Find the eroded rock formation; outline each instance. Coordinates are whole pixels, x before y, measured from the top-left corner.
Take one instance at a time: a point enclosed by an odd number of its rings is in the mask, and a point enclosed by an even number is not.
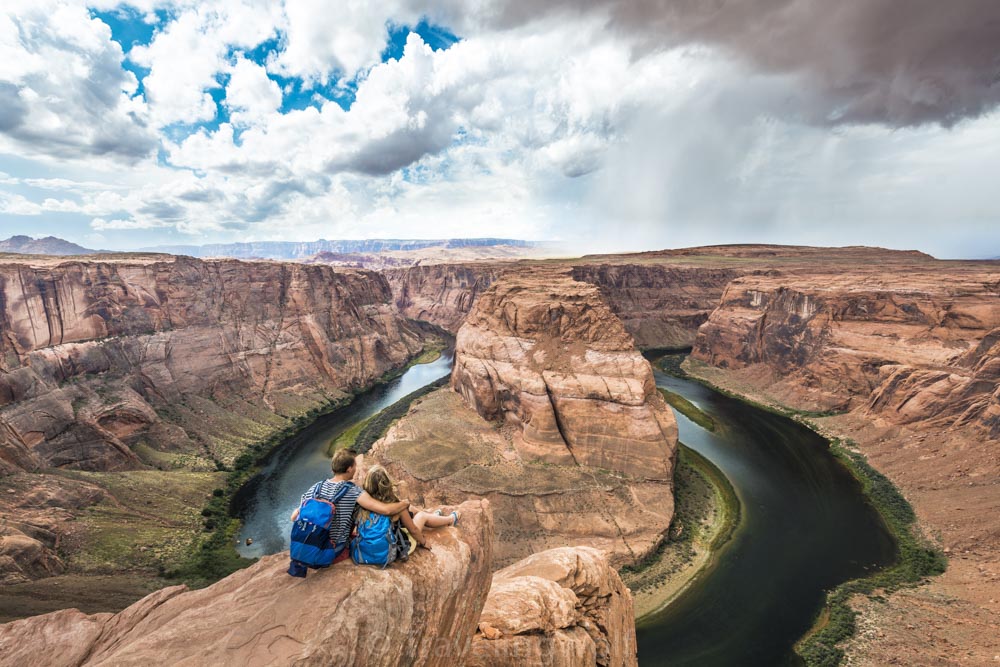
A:
[[[1000,325],[999,272],[959,272],[948,277],[938,272],[914,270],[901,273],[850,273],[803,276],[747,276],[736,280],[727,288],[720,305],[700,331],[692,356],[713,366],[738,371],[768,385],[767,392],[792,407],[816,411],[844,411],[863,406],[867,411],[898,423],[928,421],[940,424],[977,424],[988,431],[992,430],[998,367],[995,329]]]
[[[533,555],[496,573],[473,641],[471,654],[466,664],[470,667],[495,667],[514,664],[559,667],[594,665],[622,667],[636,664],[635,622],[631,594],[600,552],[589,547],[553,549]]]
[[[674,417],[657,392],[650,365],[635,348],[633,340],[594,287],[554,272],[505,277],[482,296],[458,334],[452,385],[486,420],[502,420],[514,426],[514,444],[523,459],[565,465],[579,465],[621,472],[642,479],[671,481],[677,434]]]

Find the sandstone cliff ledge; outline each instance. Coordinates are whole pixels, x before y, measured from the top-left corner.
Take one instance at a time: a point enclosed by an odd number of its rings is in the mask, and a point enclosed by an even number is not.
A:
[[[492,514],[487,503],[471,502],[459,506],[464,518],[461,529],[438,530],[431,536],[432,550],[418,552],[409,562],[384,569],[341,563],[326,570],[312,571],[305,580],[287,576],[288,552],[273,555],[202,590],[189,591],[182,585],[153,593],[118,614],[86,615],[71,609],[0,625],[0,666],[45,665],[49,667],[113,665],[385,665],[457,665],[465,658],[490,585],[493,539]]]
[[[563,549],[539,554],[503,572],[490,593],[494,536],[492,512],[487,501],[471,501],[461,504],[462,525],[429,533],[432,551],[417,551],[409,561],[384,569],[342,563],[297,580],[286,576],[287,552],[271,556],[204,589],[190,592],[183,585],[155,592],[118,614],[85,615],[73,608],[0,625],[0,666],[44,665],[54,667],[153,665],[351,665],[368,667],[406,665],[524,665],[520,656],[546,655],[545,664],[566,667],[589,664],[623,666],[635,664],[635,636],[631,597],[602,555],[591,549]],[[483,623],[499,625],[511,634],[487,645],[477,631],[484,605],[490,610]],[[531,623],[531,609],[509,595],[513,587],[536,605],[535,609],[552,611],[543,624]],[[547,650],[554,643],[563,648],[558,653]]]

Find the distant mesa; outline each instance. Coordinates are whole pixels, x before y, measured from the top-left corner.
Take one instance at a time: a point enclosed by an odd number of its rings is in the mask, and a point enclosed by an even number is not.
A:
[[[357,255],[361,254],[432,250],[451,250],[477,248],[505,247],[527,249],[535,247],[535,242],[515,239],[489,238],[472,238],[468,239],[395,239],[321,240],[310,242],[256,242],[198,245],[174,245],[143,248],[139,251],[157,252],[198,257],[222,257],[242,259],[256,258],[282,260],[304,260],[323,253],[338,255]]]
[[[16,235],[0,242],[0,253],[11,253],[37,255],[90,255],[97,254],[101,251],[91,250],[57,237],[52,236],[36,239],[22,235]]]

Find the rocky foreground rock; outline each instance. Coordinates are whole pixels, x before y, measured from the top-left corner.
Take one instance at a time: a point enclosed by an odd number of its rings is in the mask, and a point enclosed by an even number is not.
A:
[[[385,569],[341,563],[298,580],[286,575],[287,553],[266,557],[256,564],[202,590],[189,591],[183,585],[157,591],[119,613],[86,615],[71,609],[0,625],[0,666],[90,667],[161,664],[218,665],[355,665],[359,666],[434,665],[524,665],[520,656],[545,656],[542,664],[570,667],[583,664],[635,665],[635,634],[630,595],[602,555],[592,550],[565,549],[542,554],[499,574],[490,591],[494,538],[492,513],[487,502],[474,501],[461,504],[462,526],[429,532],[431,551],[418,550],[408,561]],[[493,623],[507,630],[486,647],[478,630]],[[551,610],[540,623],[531,616],[534,610]],[[510,597],[511,585],[520,592],[515,600]],[[557,653],[548,649],[554,642],[562,648]],[[525,607],[522,595],[535,605]]]
[[[591,547],[552,549],[529,557],[496,573],[472,645],[471,654],[466,664],[470,667],[488,667],[513,664],[548,666],[579,665],[623,666],[636,664],[635,621],[631,595],[616,572],[608,567],[604,555]]]

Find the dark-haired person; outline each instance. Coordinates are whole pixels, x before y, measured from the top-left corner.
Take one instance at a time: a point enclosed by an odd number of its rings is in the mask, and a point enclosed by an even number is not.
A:
[[[404,500],[388,503],[377,500],[352,482],[356,471],[355,452],[344,449],[337,451],[332,458],[331,465],[333,476],[319,484],[314,485],[301,496],[300,506],[291,515],[291,522],[297,521],[302,503],[311,498],[322,499],[334,504],[335,511],[330,528],[330,537],[337,555],[334,563],[347,557],[346,546],[352,531],[356,505],[372,512],[389,515],[395,515],[408,509],[410,503]],[[297,577],[305,577],[308,565],[292,558],[288,571],[290,575]]]

